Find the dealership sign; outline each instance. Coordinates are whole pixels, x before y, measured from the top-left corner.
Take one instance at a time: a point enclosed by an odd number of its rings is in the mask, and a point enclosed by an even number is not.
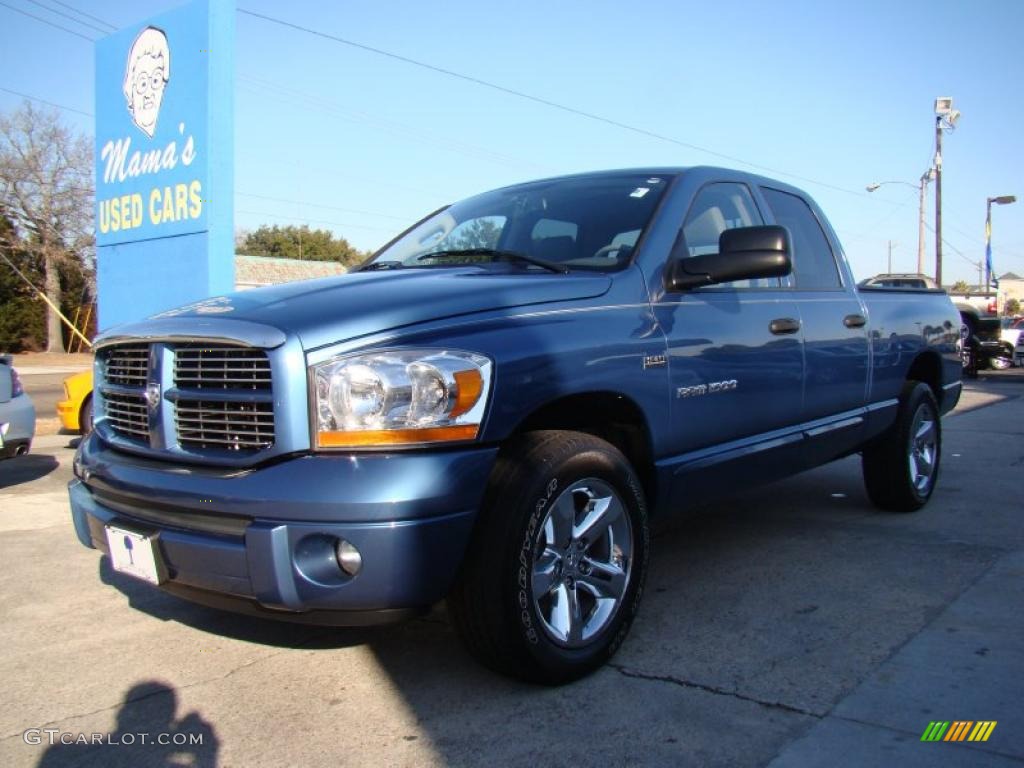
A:
[[[233,7],[227,0],[200,0],[123,29],[96,43],[96,203],[95,222],[101,326],[105,327],[233,289],[232,177]]]

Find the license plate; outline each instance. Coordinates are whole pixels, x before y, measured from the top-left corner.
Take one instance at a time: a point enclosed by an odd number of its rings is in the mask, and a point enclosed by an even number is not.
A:
[[[113,526],[106,526],[105,530],[107,538],[112,565],[115,571],[127,574],[154,584],[161,584],[161,569],[158,568],[156,546],[154,539],[147,535]]]

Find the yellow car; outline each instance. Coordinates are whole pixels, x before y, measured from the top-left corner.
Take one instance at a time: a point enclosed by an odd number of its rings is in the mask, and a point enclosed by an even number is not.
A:
[[[86,434],[92,430],[93,422],[92,396],[93,388],[93,373],[91,369],[72,375],[64,380],[65,399],[57,404],[57,412],[64,430]]]

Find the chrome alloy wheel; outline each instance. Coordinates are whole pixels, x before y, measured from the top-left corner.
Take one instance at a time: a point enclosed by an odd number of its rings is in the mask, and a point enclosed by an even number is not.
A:
[[[573,484],[561,493],[551,505],[541,527],[534,550],[531,587],[534,606],[544,631],[553,642],[566,648],[578,648],[587,644],[611,623],[627,590],[632,569],[633,537],[630,522],[622,500],[610,485],[595,478],[586,478]]]
[[[919,494],[926,495],[934,477],[937,455],[937,434],[935,413],[925,404],[921,404],[915,413],[911,425],[908,458],[910,475],[913,486]]]

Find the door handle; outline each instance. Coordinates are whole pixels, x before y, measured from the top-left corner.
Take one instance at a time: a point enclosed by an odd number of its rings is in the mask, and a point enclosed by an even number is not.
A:
[[[859,328],[866,325],[867,320],[863,315],[857,314],[846,315],[843,321],[845,326],[848,328]]]
[[[783,335],[797,333],[800,329],[800,321],[792,318],[778,318],[770,322],[770,332],[775,335]]]

